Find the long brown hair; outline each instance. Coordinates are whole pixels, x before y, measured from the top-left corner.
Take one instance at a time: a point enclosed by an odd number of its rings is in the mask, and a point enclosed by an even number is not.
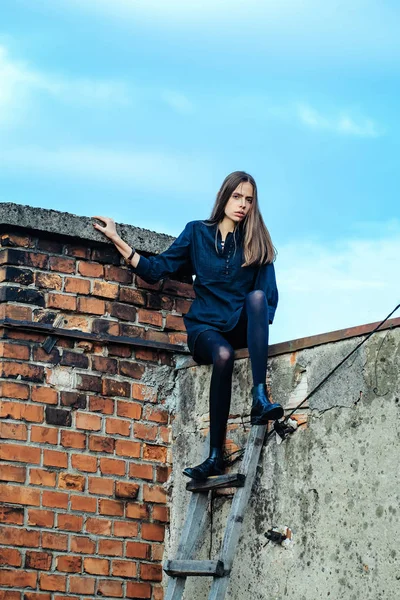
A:
[[[225,206],[235,190],[241,182],[249,182],[253,187],[253,200],[252,205],[245,218],[240,224],[235,227],[234,236],[236,248],[236,231],[239,226],[243,228],[244,240],[243,244],[245,261],[241,266],[259,265],[274,262],[276,255],[276,251],[259,209],[257,190],[256,182],[252,176],[243,171],[235,171],[228,175],[223,182],[219,191],[210,217],[205,223],[209,225],[214,225],[220,223],[223,219],[225,215]],[[218,228],[216,228],[216,239],[217,241]]]

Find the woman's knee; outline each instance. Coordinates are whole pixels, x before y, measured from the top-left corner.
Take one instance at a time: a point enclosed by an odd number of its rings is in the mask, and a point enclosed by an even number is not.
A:
[[[234,349],[229,345],[224,345],[219,347],[214,357],[214,363],[220,368],[228,368],[233,367],[234,359]]]
[[[259,290],[254,290],[246,295],[246,301],[247,305],[252,306],[261,306],[265,304],[266,302],[266,296],[265,291],[257,289]]]

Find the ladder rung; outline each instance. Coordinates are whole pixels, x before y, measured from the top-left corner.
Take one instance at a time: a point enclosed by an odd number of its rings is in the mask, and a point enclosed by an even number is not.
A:
[[[220,560],[167,560],[164,565],[164,570],[168,575],[176,577],[199,576],[208,576],[221,577],[225,574],[224,569],[224,563]]]
[[[236,473],[234,474],[230,474],[218,476],[209,477],[203,481],[199,481],[191,480],[186,486],[186,490],[193,492],[204,492],[216,489],[228,488],[233,487],[243,487],[245,483],[245,474]]]

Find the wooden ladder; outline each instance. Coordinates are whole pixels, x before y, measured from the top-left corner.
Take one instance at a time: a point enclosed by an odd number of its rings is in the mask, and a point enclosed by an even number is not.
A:
[[[208,600],[223,600],[228,587],[233,561],[239,538],[246,508],[248,504],[265,435],[267,425],[251,427],[242,463],[238,473],[209,478],[202,482],[191,481],[186,487],[192,493],[178,548],[176,559],[166,561],[163,567],[165,572],[171,577],[168,584],[165,600],[182,600],[187,576],[209,576],[213,578]],[[202,523],[207,511],[209,490],[233,487],[239,488],[234,495],[226,526],[224,537],[218,560],[196,560],[192,559],[201,530]]]

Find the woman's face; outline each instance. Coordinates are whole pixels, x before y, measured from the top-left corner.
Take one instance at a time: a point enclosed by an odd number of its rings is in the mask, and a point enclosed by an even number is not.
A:
[[[253,201],[254,201],[253,194],[254,193],[252,184],[249,182],[241,182],[235,190],[234,190],[225,207],[225,215],[235,223],[240,223],[251,209]]]

